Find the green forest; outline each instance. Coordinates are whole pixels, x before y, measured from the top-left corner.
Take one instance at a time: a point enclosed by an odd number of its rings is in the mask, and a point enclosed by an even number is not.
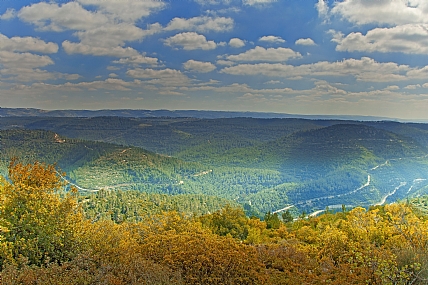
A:
[[[234,118],[211,119],[158,117],[152,118],[101,117],[81,118],[59,117],[1,117],[0,122],[0,172],[7,177],[7,166],[11,158],[16,157],[25,163],[43,162],[56,165],[58,170],[67,173],[63,178],[86,196],[102,190],[128,191],[135,190],[145,194],[174,195],[178,197],[197,195],[227,201],[242,206],[247,215],[262,218],[266,212],[281,213],[287,208],[296,216],[303,212],[316,213],[326,208],[337,209],[343,204],[349,207],[383,204],[428,194],[428,125],[411,123],[322,120]]]
[[[262,219],[247,216],[241,207],[229,204],[223,205],[200,196],[193,196],[192,209],[196,205],[211,204],[219,209],[212,212],[187,213],[174,208],[175,203],[182,204],[179,198],[168,201],[166,195],[146,196],[128,192],[109,193],[104,191],[83,198],[73,186],[68,192],[65,183],[54,166],[41,163],[25,164],[13,159],[8,166],[8,179],[2,178],[0,185],[0,282],[5,285],[28,284],[269,284],[426,284],[428,280],[428,235],[427,196],[404,202],[366,208],[358,207],[347,209],[344,205],[340,210],[310,217],[303,215],[293,219],[288,211],[280,215],[268,212]],[[125,216],[130,211],[138,212],[133,216]]]

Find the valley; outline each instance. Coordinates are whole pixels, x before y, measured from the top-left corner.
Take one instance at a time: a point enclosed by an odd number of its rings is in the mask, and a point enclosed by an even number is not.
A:
[[[301,212],[314,213],[333,208],[378,205],[428,194],[428,125],[424,124],[375,121],[316,120],[288,118],[221,118],[209,119],[189,117],[184,118],[160,117],[141,118],[125,117],[23,117],[0,117],[0,145],[1,151],[0,170],[5,176],[8,163],[12,157],[17,157],[23,162],[41,161],[49,164],[56,163],[59,170],[65,172],[64,180],[78,188],[82,195],[90,195],[101,190],[134,191],[163,195],[201,195],[240,204],[248,215],[263,216],[266,212],[278,213],[288,209],[298,216]]]

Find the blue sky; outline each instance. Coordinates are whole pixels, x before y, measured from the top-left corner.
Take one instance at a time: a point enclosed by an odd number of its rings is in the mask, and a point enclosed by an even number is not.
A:
[[[249,0],[104,0],[44,1],[0,0],[0,107],[30,107],[46,109],[189,109],[275,112],[297,114],[373,115],[405,119],[428,119],[428,0],[343,0],[339,1]]]

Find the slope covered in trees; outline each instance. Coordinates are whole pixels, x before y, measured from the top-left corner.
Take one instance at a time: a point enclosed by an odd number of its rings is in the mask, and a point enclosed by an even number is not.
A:
[[[53,167],[39,163],[26,165],[13,160],[9,167],[9,181],[2,179],[0,186],[0,282],[5,285],[28,284],[274,284],[426,284],[428,276],[428,217],[422,214],[415,214],[409,205],[399,203],[365,209],[360,207],[335,213],[329,212],[317,217],[300,217],[297,221],[281,222],[276,214],[265,215],[265,221],[246,217],[242,209],[228,206],[216,212],[199,216],[183,216],[176,212],[166,212],[145,218],[139,222],[121,221],[117,223],[106,220],[92,221],[85,219],[74,192],[63,193],[63,181]]]
[[[104,189],[135,190],[151,193],[180,194],[203,194],[235,201],[244,206],[248,214],[262,216],[269,211],[273,212],[291,206],[298,212],[312,212],[322,210],[326,207],[339,207],[343,204],[351,206],[366,206],[419,195],[426,193],[428,167],[427,158],[428,127],[424,124],[407,124],[395,122],[367,122],[320,120],[235,118],[227,119],[99,117],[89,118],[35,118],[16,117],[0,119],[2,141],[3,172],[10,157],[15,156],[28,161],[35,159],[49,163],[56,162],[68,175],[67,179],[85,189],[94,190]],[[53,133],[39,131],[29,132],[23,129],[50,129]]]

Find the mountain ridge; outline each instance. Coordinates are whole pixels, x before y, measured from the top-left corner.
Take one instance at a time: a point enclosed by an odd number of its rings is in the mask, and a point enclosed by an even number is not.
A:
[[[294,114],[267,112],[232,111],[198,110],[171,110],[161,109],[155,110],[133,109],[112,109],[90,110],[46,110],[34,108],[4,108],[0,107],[0,117],[17,116],[55,117],[96,117],[107,116],[130,117],[142,118],[143,117],[166,117],[177,118],[181,117],[213,119],[216,118],[234,118],[239,117],[250,118],[290,118],[313,119],[328,119],[372,121],[403,121],[425,122],[422,120],[405,120],[394,118],[375,116],[353,115],[314,115]]]

